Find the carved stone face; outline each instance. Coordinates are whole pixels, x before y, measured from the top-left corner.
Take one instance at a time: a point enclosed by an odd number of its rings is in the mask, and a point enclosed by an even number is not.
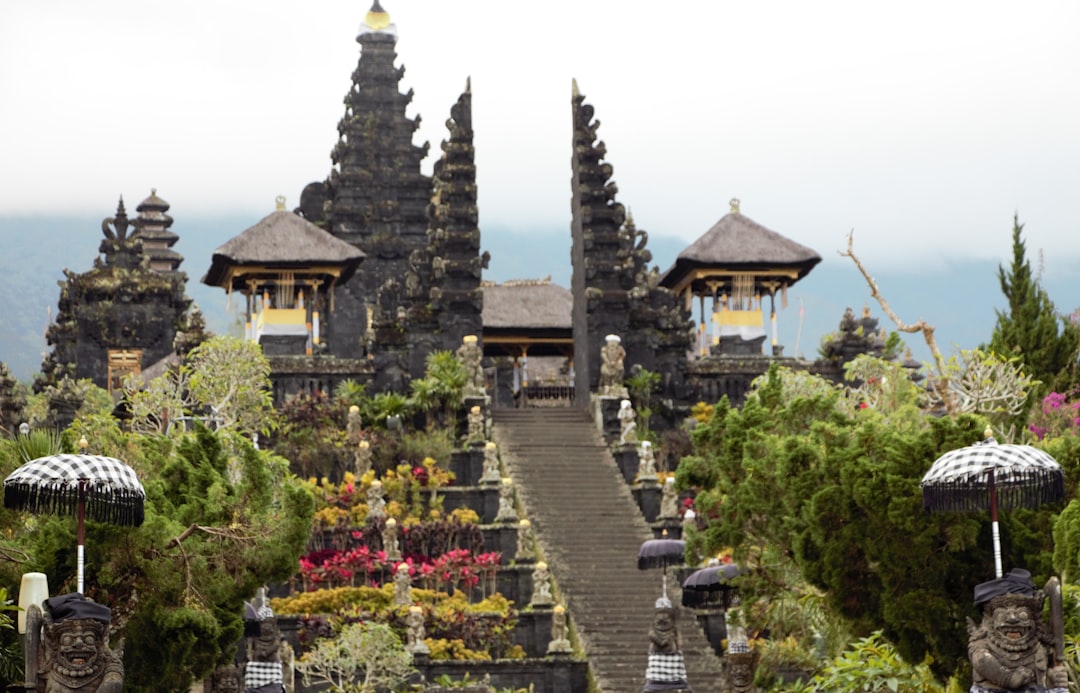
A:
[[[280,634],[274,618],[260,620],[259,627],[259,635],[252,639],[252,659],[259,661],[276,661],[280,644]]]
[[[993,611],[989,631],[990,637],[998,646],[1011,651],[1026,651],[1037,645],[1038,630],[1038,623],[1030,607],[1016,604],[1007,604],[998,607]]]
[[[105,644],[104,640],[105,626],[97,621],[79,619],[63,621],[52,626],[50,636],[55,657],[54,666],[58,671],[68,677],[77,678],[94,677],[99,673],[103,664],[101,660],[101,651]]]

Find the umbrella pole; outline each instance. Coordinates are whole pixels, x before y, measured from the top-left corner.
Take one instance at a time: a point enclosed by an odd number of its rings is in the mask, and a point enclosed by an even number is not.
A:
[[[85,496],[86,480],[80,479],[78,484],[77,527],[77,591],[80,595],[84,593],[84,554],[85,532],[84,526],[85,504]]]
[[[992,531],[996,578],[1001,578],[1003,575],[999,529],[998,516],[998,509],[994,473],[992,467],[988,472],[988,481],[990,501],[990,507],[992,526]]]

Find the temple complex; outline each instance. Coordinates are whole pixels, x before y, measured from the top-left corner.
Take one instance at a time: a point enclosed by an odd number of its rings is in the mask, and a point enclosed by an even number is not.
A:
[[[225,289],[228,303],[241,301],[245,338],[259,342],[270,362],[277,402],[297,392],[331,391],[347,379],[370,385],[373,391],[407,393],[412,380],[423,376],[430,353],[457,350],[466,336],[475,336],[494,406],[520,406],[546,398],[585,409],[601,378],[601,349],[609,336],[619,336],[626,367],[660,374],[657,396],[668,422],[677,422],[691,403],[727,395],[737,403],[751,381],[784,353],[776,328],[777,303],[784,307],[788,289],[820,262],[819,254],[744,217],[733,200],[731,212],[681,253],[666,273],[653,264],[647,236],[620,201],[605,143],[598,136],[599,120],[574,81],[571,86],[571,286],[567,289],[542,280],[518,280],[499,285],[482,280],[490,256],[481,250],[470,81],[449,110],[446,135],[429,177],[420,170],[430,146],[412,143],[421,119],[405,115],[414,94],[400,91],[405,67],[396,66],[397,28],[377,1],[363,19],[356,40],[360,47],[325,178],[306,185],[293,212],[279,199],[277,210],[217,248],[202,282]],[[116,387],[127,373],[138,373],[171,354],[188,305],[168,204],[154,192],[139,205],[133,234],[123,206],[107,221],[100,259],[92,273],[68,276],[48,342],[56,347],[43,368],[49,383],[69,374]],[[772,332],[771,349],[764,349],[766,303]],[[799,359],[784,359],[794,367],[814,367]]]

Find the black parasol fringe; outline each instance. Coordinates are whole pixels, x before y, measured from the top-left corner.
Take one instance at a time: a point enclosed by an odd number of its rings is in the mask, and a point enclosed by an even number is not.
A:
[[[4,506],[11,509],[39,514],[51,514],[71,516],[77,515],[79,493],[77,487],[66,485],[42,485],[30,483],[6,483],[4,487]],[[137,492],[125,489],[104,489],[99,487],[85,494],[85,518],[93,521],[121,526],[140,526],[145,519],[144,496]]]
[[[1061,500],[1065,497],[1064,473],[1060,470],[1033,470],[1022,472],[1010,472],[1009,479],[999,481],[994,485],[999,509],[1005,510],[1023,507],[1032,507]],[[936,512],[963,512],[986,511],[990,510],[990,498],[989,487],[984,479],[963,481],[937,482],[923,487],[923,506],[925,510]]]

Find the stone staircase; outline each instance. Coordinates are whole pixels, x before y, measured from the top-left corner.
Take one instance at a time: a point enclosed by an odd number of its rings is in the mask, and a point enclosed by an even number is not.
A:
[[[571,621],[587,653],[591,670],[601,693],[638,693],[643,687],[655,603],[661,594],[662,570],[637,570],[637,554],[642,543],[653,535],[594,423],[578,409],[535,409],[493,410],[493,436],[507,472],[513,478],[519,501],[533,525],[558,588],[566,602]],[[679,625],[689,682],[695,693],[720,693],[721,664],[691,613],[681,609]],[[668,570],[668,596],[677,607],[681,601],[677,579]]]

